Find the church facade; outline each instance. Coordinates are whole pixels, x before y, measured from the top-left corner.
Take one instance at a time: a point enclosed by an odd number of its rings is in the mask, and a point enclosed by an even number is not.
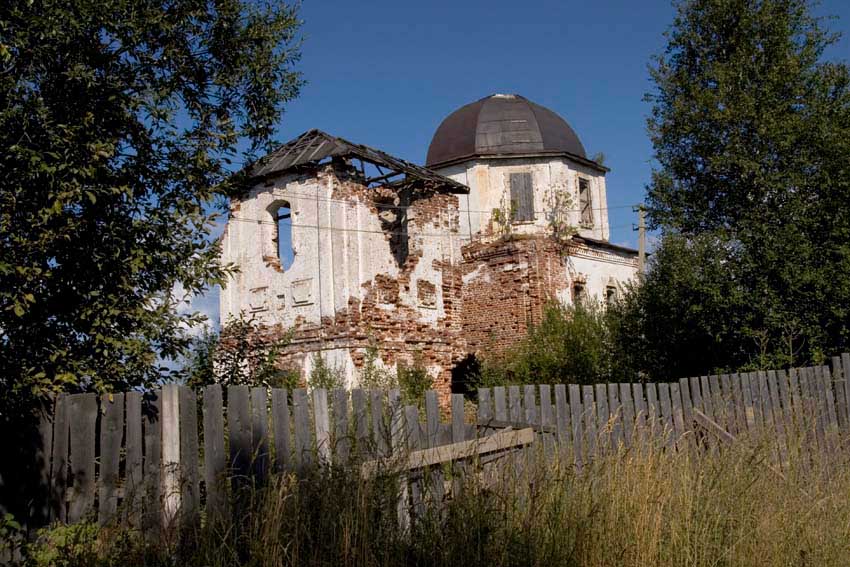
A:
[[[541,317],[547,301],[613,300],[637,274],[637,252],[609,242],[605,167],[589,159],[577,135],[559,115],[518,95],[492,95],[458,109],[444,120],[433,137],[424,168],[381,152],[313,129],[261,159],[250,170],[251,188],[231,203],[231,214],[222,241],[222,261],[240,268],[221,294],[221,321],[244,313],[260,323],[267,339],[292,331],[292,343],[282,352],[282,363],[298,370],[307,381],[317,356],[344,374],[350,386],[356,385],[369,348],[387,368],[420,360],[434,379],[436,389],[445,396],[463,388],[463,370],[472,361],[517,343]]]

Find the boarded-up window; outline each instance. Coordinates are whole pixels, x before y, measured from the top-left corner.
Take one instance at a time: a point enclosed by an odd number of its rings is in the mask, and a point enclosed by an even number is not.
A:
[[[527,172],[510,174],[510,192],[511,206],[513,214],[513,220],[519,222],[534,221],[533,192],[531,173]]]
[[[579,198],[580,220],[581,225],[586,227],[593,226],[593,219],[592,200],[589,180],[583,178],[579,178]]]

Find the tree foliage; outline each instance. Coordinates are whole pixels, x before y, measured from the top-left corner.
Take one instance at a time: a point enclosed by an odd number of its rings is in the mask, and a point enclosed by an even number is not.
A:
[[[299,57],[299,22],[295,8],[278,2],[179,0],[142,3],[130,0],[7,0],[0,5],[0,207],[0,383],[5,398],[15,392],[86,388],[105,390],[148,384],[161,378],[157,360],[179,357],[191,340],[185,330],[201,320],[199,314],[178,312],[174,288],[191,295],[223,280],[229,268],[218,264],[218,249],[209,237],[217,219],[209,201],[239,185],[241,179],[229,175],[230,162],[245,148],[249,158],[270,147],[272,131],[286,103],[298,94],[302,78],[292,67]]]
[[[653,105],[649,128],[658,165],[647,193],[650,223],[661,228],[665,239],[639,296],[643,302],[633,320],[644,319],[642,334],[656,370],[664,364],[689,372],[705,372],[713,369],[797,363],[820,359],[824,353],[850,348],[850,148],[850,71],[845,63],[825,61],[824,51],[838,40],[813,13],[809,0],[682,0],[664,52],[651,70],[656,89],[648,96]]]

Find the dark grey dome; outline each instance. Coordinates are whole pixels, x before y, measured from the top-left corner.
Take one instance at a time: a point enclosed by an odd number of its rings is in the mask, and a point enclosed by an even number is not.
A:
[[[440,124],[430,144],[425,165],[431,167],[475,156],[494,156],[524,154],[559,154],[566,153],[587,160],[585,150],[573,129],[557,114],[518,95],[494,94],[462,107],[451,114]]]

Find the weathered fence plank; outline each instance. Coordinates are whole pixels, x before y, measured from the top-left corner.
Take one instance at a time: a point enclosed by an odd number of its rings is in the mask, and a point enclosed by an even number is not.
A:
[[[666,383],[657,383],[658,392],[658,396],[661,410],[663,427],[663,434],[666,444],[669,449],[673,449],[676,441],[676,434],[673,421],[671,396],[670,395],[670,384]]]
[[[537,411],[536,396],[536,391],[537,387],[534,385],[527,385],[524,387],[523,402],[525,422],[532,425],[535,424],[539,424],[539,416]]]
[[[582,406],[584,417],[586,445],[586,453],[589,458],[596,455],[597,447],[597,428],[596,424],[597,416],[596,417],[597,407],[594,398],[594,388],[590,385],[582,386],[583,401]]]
[[[369,424],[367,415],[366,392],[358,388],[351,391],[352,409],[354,424],[355,440],[358,454],[361,458],[371,452],[371,445],[369,431]]]
[[[845,406],[847,409],[847,416],[848,430],[850,430],[850,353],[843,353],[840,357],[841,374],[844,379]]]
[[[333,390],[333,406],[334,422],[333,445],[334,462],[341,464],[347,463],[350,458],[350,454],[351,440],[349,432],[348,391],[340,389]]]
[[[51,504],[50,520],[64,522],[67,518],[67,507],[66,498],[68,475],[69,427],[68,413],[69,405],[69,396],[61,393],[56,400],[53,424],[54,428],[52,447],[51,494],[50,498]]]
[[[199,519],[199,513],[201,505],[201,497],[199,481],[199,454],[197,408],[197,398],[195,392],[189,388],[182,386],[178,390],[179,400],[180,422],[180,474],[179,478],[181,485],[181,520],[186,524],[195,524]]]
[[[572,430],[572,446],[574,454],[575,463],[578,468],[582,468],[585,451],[585,442],[582,425],[583,412],[580,391],[580,387],[576,384],[570,384],[568,389],[569,393],[570,415]]]
[[[746,428],[750,435],[754,434],[756,431],[756,425],[754,405],[752,397],[752,390],[750,382],[750,373],[741,373],[740,376],[746,424]]]
[[[487,422],[493,418],[491,395],[491,390],[488,388],[479,388],[477,392],[478,394],[478,415],[479,421]]]
[[[515,423],[520,423],[523,417],[519,386],[510,386],[508,389],[509,402],[510,420]]]
[[[227,516],[226,505],[227,501],[225,484],[226,480],[226,459],[224,441],[223,400],[222,388],[219,383],[205,387],[203,394],[203,422],[204,444],[204,475],[206,494],[206,512],[211,522],[216,523],[220,522]]]
[[[289,394],[286,389],[272,388],[272,414],[274,445],[274,468],[278,473],[293,469],[291,433],[291,420],[289,402]],[[363,390],[358,390],[361,394]]]
[[[166,384],[162,390],[162,439],[163,525],[169,529],[172,522],[176,520],[180,509],[181,488],[180,471],[180,427],[179,386],[175,384]]]
[[[235,491],[244,486],[251,470],[252,450],[249,391],[248,386],[229,386],[227,392],[227,418],[229,437],[229,459],[233,477],[233,486]]]
[[[310,418],[308,395],[306,390],[300,388],[293,391],[293,408],[295,431],[295,462],[297,470],[300,474],[304,474],[314,464],[313,455],[313,448]]]
[[[506,391],[504,387],[498,386],[493,389],[494,401],[494,406],[495,420],[504,422],[508,420],[508,416],[506,396]]]
[[[682,407],[682,403],[679,383],[675,382],[669,384],[669,392],[671,400],[671,407],[676,445],[682,448],[687,442],[685,435],[684,412]]]
[[[143,464],[144,478],[144,506],[143,525],[147,533],[152,534],[156,533],[161,521],[161,441],[162,431],[161,408],[161,391],[157,390],[150,395],[143,408],[144,418],[144,460]]]
[[[694,442],[694,436],[692,435],[694,427],[693,414],[693,404],[690,392],[690,386],[688,378],[681,378],[679,381],[679,388],[682,405],[682,409],[684,425],[684,430],[686,435],[687,443],[692,445]]]
[[[620,400],[618,384],[607,383],[607,392],[609,404],[609,419],[611,423],[611,440],[612,446],[615,451],[619,450],[621,445],[624,445],[623,422],[623,409]]]
[[[118,494],[119,472],[124,423],[124,394],[118,393],[105,396],[101,401],[103,411],[100,430],[100,474],[97,482],[99,491],[98,498],[98,521],[103,524],[114,519],[118,509]]]
[[[841,360],[839,356],[835,356],[831,358],[831,374],[835,392],[835,402],[838,426],[842,429],[846,429],[848,425],[847,401],[845,389],[846,385],[844,375],[842,371]]]
[[[325,466],[331,464],[331,451],[329,414],[327,394],[327,390],[320,388],[313,389],[313,408],[315,431],[315,438],[318,461],[320,466]]]
[[[268,410],[268,390],[264,387],[253,387],[250,392],[251,400],[251,440],[252,462],[252,475],[256,482],[264,482],[268,473],[269,465],[269,455]]]
[[[656,383],[647,383],[645,386],[646,393],[647,419],[648,434],[653,437],[659,434],[659,428],[662,428],[663,435],[663,427],[660,422],[659,418],[661,411],[658,399],[658,392]]]
[[[567,396],[567,390],[565,384],[558,384],[554,386],[556,423],[557,433],[557,442],[560,449],[560,456],[563,462],[572,450],[571,434],[570,411]]]
[[[373,449],[375,452],[375,456],[382,457],[387,456],[389,453],[391,431],[387,426],[384,419],[383,400],[383,392],[376,390],[370,390],[370,403],[372,430]]]
[[[553,428],[555,425],[555,417],[551,399],[551,387],[548,385],[540,385],[539,389],[540,403],[540,423],[543,428]],[[547,457],[554,455],[555,439],[552,433],[546,432],[542,434],[544,453]]]
[[[597,450],[602,454],[608,452],[611,446],[611,437],[610,416],[607,395],[607,389],[605,384],[596,384],[594,388],[595,390],[595,397],[597,424]]]
[[[70,447],[69,458],[73,484],[70,488],[71,495],[67,516],[68,523],[76,523],[93,510],[95,496],[95,449],[96,441],[95,434],[98,411],[96,394],[91,393],[72,395],[68,397],[68,409],[70,429]]]
[[[138,512],[141,508],[141,500],[145,497],[142,490],[143,482],[143,463],[142,398],[141,392],[134,391],[125,393],[126,421],[126,431],[125,482],[124,501],[130,525],[134,527],[140,527]]]
[[[629,383],[619,383],[619,397],[622,409],[622,418],[624,441],[627,448],[632,446],[635,429],[635,405],[632,396],[632,391]]]
[[[636,445],[642,445],[646,442],[647,436],[647,418],[648,412],[646,398],[645,398],[643,385],[639,383],[632,383],[632,397],[634,401],[635,407],[636,422],[635,429]]]

